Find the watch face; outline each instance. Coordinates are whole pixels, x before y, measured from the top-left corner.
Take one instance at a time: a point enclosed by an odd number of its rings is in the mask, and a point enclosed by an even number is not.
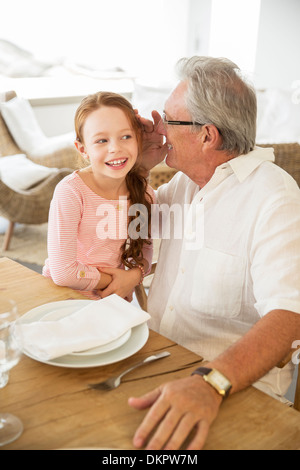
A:
[[[217,388],[221,390],[227,390],[231,385],[229,381],[221,374],[217,371],[213,370],[209,375],[209,380],[213,383],[214,383]]]

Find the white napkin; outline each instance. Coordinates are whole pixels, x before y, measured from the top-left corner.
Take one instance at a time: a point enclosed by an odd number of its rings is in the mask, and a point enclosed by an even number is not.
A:
[[[40,321],[29,323],[24,323],[19,326],[22,337],[24,351],[42,360],[50,360],[76,351],[80,351],[106,344],[118,338],[131,328],[150,320],[150,315],[144,311],[132,305],[117,295],[114,294],[106,298],[94,301],[70,315],[57,321]]]

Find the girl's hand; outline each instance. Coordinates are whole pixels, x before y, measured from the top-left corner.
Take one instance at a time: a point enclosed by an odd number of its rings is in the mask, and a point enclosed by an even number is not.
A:
[[[96,287],[96,290],[102,290],[108,287],[108,286],[111,282],[112,281],[112,277],[109,275],[102,272],[100,268],[97,268],[101,275],[100,281],[99,282]]]
[[[116,268],[101,268],[101,272],[111,276],[112,280],[110,284],[104,290],[100,291],[101,297],[104,298],[112,294],[116,294],[123,298],[127,298],[132,299],[132,292],[136,285],[138,285],[141,279],[141,271],[139,268],[135,268],[127,270]]]

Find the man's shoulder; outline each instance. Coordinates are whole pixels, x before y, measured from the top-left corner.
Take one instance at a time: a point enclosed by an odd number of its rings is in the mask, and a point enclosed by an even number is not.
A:
[[[266,192],[274,193],[289,194],[293,195],[300,198],[300,190],[298,185],[294,178],[287,172],[283,168],[279,167],[276,163],[266,161],[259,166],[256,170],[254,176],[257,184],[261,184],[265,189]]]

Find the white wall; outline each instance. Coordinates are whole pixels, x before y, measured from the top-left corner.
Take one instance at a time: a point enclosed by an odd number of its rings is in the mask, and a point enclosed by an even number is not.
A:
[[[196,54],[228,57],[239,65],[245,73],[249,75],[257,88],[276,88],[291,89],[293,83],[300,79],[300,0],[190,0],[190,8],[187,49],[188,55]]]
[[[300,80],[300,0],[261,0],[261,11],[258,35],[258,40],[254,80],[256,87],[261,88],[278,88],[291,90],[292,85],[296,80]]]
[[[210,56],[217,57],[225,57],[231,60],[238,65],[245,75],[251,78],[255,67],[255,61],[257,45],[257,35],[259,23],[261,0],[212,0],[211,26],[210,29],[209,48],[208,52]]]
[[[75,102],[75,103],[56,105],[34,106],[33,107],[34,112],[41,127],[45,135],[49,137],[59,135],[70,132],[74,130],[74,120],[75,112],[79,104],[80,103]]]
[[[199,55],[208,55],[209,46],[211,23],[212,0],[190,0],[189,9],[189,14],[188,21],[189,25],[187,31],[188,36],[187,41],[187,52],[186,50],[188,56]]]

